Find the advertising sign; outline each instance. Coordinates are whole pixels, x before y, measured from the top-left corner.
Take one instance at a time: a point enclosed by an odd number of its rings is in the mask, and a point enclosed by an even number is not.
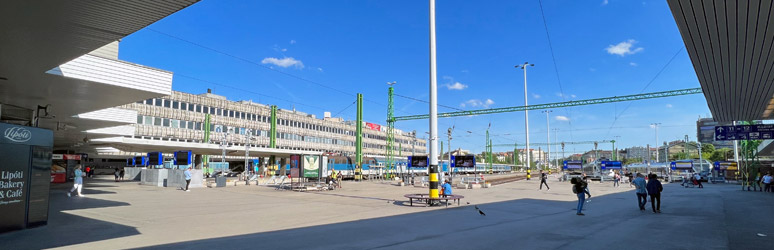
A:
[[[291,178],[299,178],[300,176],[300,164],[301,156],[299,155],[291,155],[290,158],[290,172]]]
[[[367,127],[372,130],[379,131],[381,130],[381,126],[380,125],[366,122],[366,127]]]
[[[674,161],[670,163],[670,166],[672,170],[692,170],[693,168],[693,161]]]
[[[409,168],[426,168],[428,165],[429,160],[428,156],[409,156],[408,158]]]
[[[714,162],[714,170],[717,171],[721,171],[730,170],[734,171],[738,170],[737,163],[735,162],[728,162],[722,161],[724,162],[719,161],[715,161],[717,162]]]
[[[302,161],[303,169],[303,177],[310,178],[315,178],[319,177],[320,169],[320,156],[314,155],[307,155],[303,156],[303,163]]]
[[[163,157],[161,152],[151,152],[147,154],[148,161],[148,165],[163,165]]]
[[[463,167],[475,167],[476,163],[475,157],[474,155],[454,156],[453,154],[452,159],[452,168]]]
[[[174,152],[174,159],[173,161],[174,165],[188,165],[192,164],[192,151],[178,151]]]

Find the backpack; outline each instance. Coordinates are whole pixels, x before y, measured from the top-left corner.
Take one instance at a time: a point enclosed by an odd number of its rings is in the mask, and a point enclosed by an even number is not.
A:
[[[578,194],[579,193],[578,186],[579,185],[573,185],[572,187],[572,191],[574,194]]]

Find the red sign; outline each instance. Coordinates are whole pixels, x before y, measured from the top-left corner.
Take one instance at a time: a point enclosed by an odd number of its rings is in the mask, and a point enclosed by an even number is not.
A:
[[[380,131],[381,127],[380,125],[366,122],[366,125],[369,129],[373,130]]]
[[[63,157],[65,160],[81,160],[81,155],[74,155],[70,154],[67,154],[63,155]]]

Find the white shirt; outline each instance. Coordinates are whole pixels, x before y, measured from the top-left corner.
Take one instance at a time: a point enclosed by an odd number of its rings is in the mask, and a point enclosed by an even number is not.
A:
[[[701,176],[697,174],[693,177],[697,180],[701,180]]]
[[[764,176],[762,180],[763,180],[763,183],[769,184],[773,181],[772,180],[773,177],[769,175],[765,176]]]

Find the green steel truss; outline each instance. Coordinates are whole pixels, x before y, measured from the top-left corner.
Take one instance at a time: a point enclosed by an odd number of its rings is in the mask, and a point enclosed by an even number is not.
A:
[[[528,110],[553,109],[556,108],[587,105],[631,101],[658,98],[696,94],[703,93],[701,88],[693,88],[689,89],[686,89],[648,93],[632,95],[609,97],[583,100],[552,103],[534,105],[510,107],[487,109],[438,113],[438,118],[491,114],[499,113],[516,112]],[[429,114],[424,114],[422,115],[414,115],[393,117],[392,121],[400,121],[424,119],[429,119]]]
[[[394,91],[393,87],[389,87],[388,94],[388,110],[387,135],[386,156],[387,156],[385,165],[387,172],[391,171],[395,162],[394,128],[394,120],[392,119],[394,115],[393,100],[393,95]]]
[[[601,140],[599,141],[587,141],[565,142],[560,142],[544,143],[546,142],[540,143],[541,142],[535,143],[530,143],[530,146],[542,146],[559,145],[563,144],[568,145],[582,145],[586,144],[603,143],[613,143],[616,141],[612,140]],[[492,146],[497,147],[510,147],[515,145],[513,144],[495,144]]]

